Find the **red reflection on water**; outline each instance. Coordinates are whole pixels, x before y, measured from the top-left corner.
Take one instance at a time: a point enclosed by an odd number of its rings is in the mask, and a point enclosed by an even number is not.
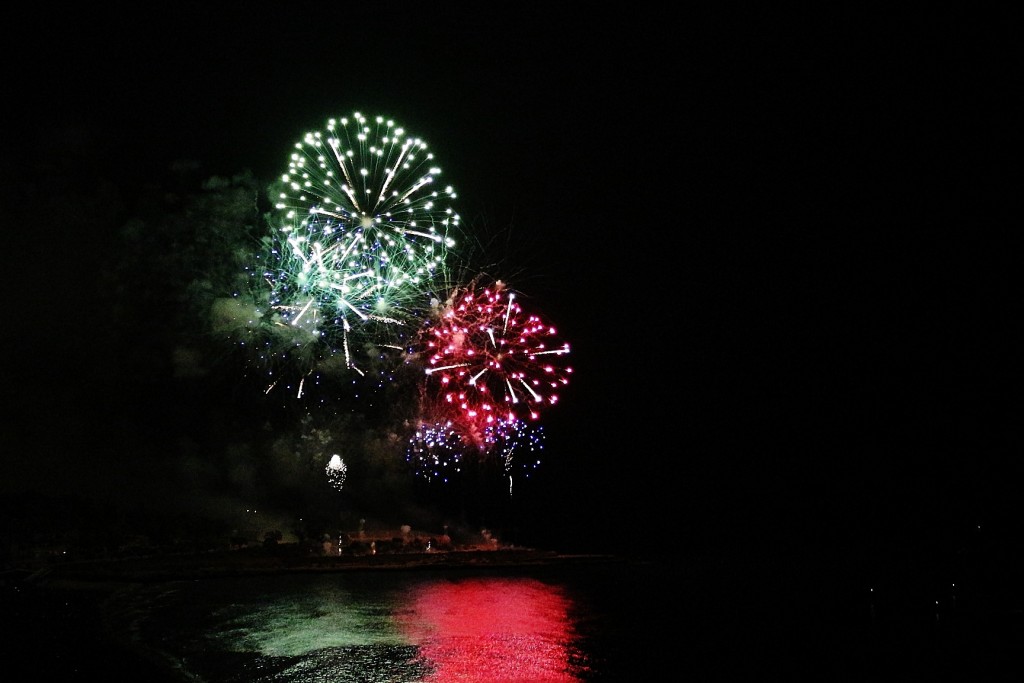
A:
[[[417,588],[410,597],[409,610],[398,616],[399,626],[406,637],[419,646],[421,657],[433,672],[424,680],[439,683],[495,681],[567,682],[580,680],[571,673],[570,654],[571,622],[567,615],[571,602],[559,589],[531,579],[471,578],[463,580],[426,584]]]

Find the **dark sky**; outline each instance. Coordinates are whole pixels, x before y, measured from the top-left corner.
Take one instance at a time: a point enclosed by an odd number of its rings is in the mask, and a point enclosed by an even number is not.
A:
[[[331,118],[355,111],[392,117],[430,142],[468,220],[513,227],[532,268],[530,284],[573,347],[575,379],[549,426],[553,462],[542,512],[570,527],[654,528],[658,538],[704,526],[732,531],[775,522],[815,534],[871,533],[883,523],[937,529],[1015,513],[1022,470],[1013,447],[1019,392],[1010,379],[1016,360],[1017,272],[1001,210],[1009,206],[1010,146],[1021,137],[1007,113],[1016,82],[1006,70],[998,19],[945,11],[866,18],[849,11],[797,18],[761,13],[575,12],[500,4],[485,10],[419,9],[391,2],[351,8],[259,9],[241,2],[213,9],[184,3],[165,10],[44,10],[5,41],[8,86],[3,195],[16,221],[4,231],[17,250],[7,259],[12,296],[5,342],[16,449],[4,479],[17,492],[91,458],[60,437],[62,416],[73,419],[88,361],[72,350],[104,326],[105,310],[91,310],[83,278],[113,236],[76,233],[63,187],[45,187],[54,164],[83,162],[80,180],[102,176],[128,196],[180,160],[195,160],[208,175],[249,171],[269,180],[283,171],[290,145]],[[98,455],[87,481],[120,481]],[[154,396],[154,413],[168,409]]]

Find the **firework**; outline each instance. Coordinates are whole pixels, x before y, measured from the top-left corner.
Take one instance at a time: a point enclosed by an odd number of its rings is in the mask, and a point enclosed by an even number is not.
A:
[[[406,460],[412,467],[414,475],[430,481],[438,480],[444,482],[461,472],[462,463],[467,451],[467,442],[451,422],[422,423],[409,441],[406,453]]]
[[[439,293],[448,288],[446,259],[461,221],[451,204],[457,196],[451,186],[438,189],[437,179],[441,172],[425,142],[383,116],[371,120],[356,112],[351,118],[329,119],[325,131],[306,134],[290,157],[288,169],[273,189],[276,210],[275,229],[253,274],[268,291],[265,314],[269,325],[291,327],[290,346],[313,345],[319,354],[341,355],[347,368],[358,369],[365,357],[378,355],[382,347],[402,353],[407,342],[437,304]]]
[[[570,345],[558,339],[556,329],[542,320],[539,315],[526,313],[516,299],[516,294],[499,281],[494,286],[479,288],[474,284],[456,289],[441,313],[439,322],[423,330],[423,344],[429,357],[425,371],[428,391],[437,397],[436,401],[447,409],[454,422],[466,425],[468,432],[481,433],[501,422],[514,423],[519,420],[536,420],[542,411],[558,402],[560,389],[568,383],[572,369],[565,364]]]
[[[514,481],[513,470],[518,469],[528,478],[531,472],[537,469],[541,464],[540,451],[543,450],[544,436],[543,425],[530,425],[520,419],[513,421],[498,421],[486,430],[486,440],[492,453],[501,460],[508,480],[508,492],[511,497]],[[517,460],[515,456],[521,452],[524,457]]]
[[[345,482],[347,475],[347,466],[338,454],[333,454],[326,468],[325,467],[328,480],[332,486],[339,491],[341,491]]]
[[[265,391],[287,391],[307,406],[372,395],[363,405],[374,409],[373,416],[409,420],[418,396],[410,391],[408,404],[400,392],[419,389],[418,428],[406,444],[405,456],[416,475],[432,482],[449,482],[471,465],[503,465],[511,489],[513,473],[526,475],[539,466],[544,434],[537,421],[558,399],[573,373],[567,363],[570,347],[541,315],[523,309],[520,293],[480,275],[467,285],[460,279],[470,263],[450,264],[456,237],[462,238],[453,189],[438,182],[441,172],[425,142],[384,117],[368,118],[358,114],[328,121],[324,130],[306,134],[294,147],[286,171],[272,187],[271,231],[248,266],[248,289],[219,302],[212,314],[215,329],[245,348],[258,366]],[[348,472],[344,462],[335,454],[325,469],[331,485],[341,491]]]
[[[508,492],[511,497],[516,471],[528,478],[540,465],[545,436],[543,426],[535,424],[528,424],[522,420],[507,421],[499,420],[485,428],[482,434],[475,435],[466,431],[466,425],[461,426],[449,420],[420,425],[408,443],[405,460],[412,466],[414,475],[431,482],[447,483],[463,472],[463,467],[475,458],[481,463],[493,458],[501,463],[508,482]]]
[[[540,453],[545,440],[543,425],[531,425],[521,420],[516,420],[511,422],[499,421],[487,429],[487,441],[491,446],[494,453],[504,464],[505,473],[511,476],[516,453],[520,453],[525,456],[519,464],[521,470],[528,474],[540,466]]]

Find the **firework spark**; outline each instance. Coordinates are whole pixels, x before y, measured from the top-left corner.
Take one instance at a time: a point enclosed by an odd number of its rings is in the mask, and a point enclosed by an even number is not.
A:
[[[425,371],[427,385],[454,416],[452,421],[472,426],[471,430],[480,433],[501,422],[513,423],[521,419],[536,420],[542,411],[558,402],[558,391],[568,383],[572,370],[565,362],[570,349],[568,344],[558,339],[556,329],[542,320],[539,315],[526,313],[516,299],[516,294],[499,281],[494,286],[477,289],[475,284],[456,289],[441,313],[439,322],[423,331],[424,346],[430,357]]]
[[[329,483],[337,490],[341,491],[347,477],[347,466],[344,461],[338,454],[333,454],[326,468],[326,472]]]
[[[414,475],[430,481],[438,480],[445,483],[461,472],[461,467],[467,451],[467,442],[451,422],[422,423],[409,441],[406,453],[406,460],[412,467]]]
[[[513,470],[518,469],[528,478],[531,472],[537,469],[541,464],[540,453],[543,447],[545,437],[542,425],[530,425],[520,419],[511,422],[500,421],[488,428],[487,440],[492,446],[493,452],[502,461],[509,485],[508,493],[512,496],[513,480]],[[522,451],[523,457],[517,460],[515,456]]]
[[[448,288],[446,259],[461,221],[451,204],[457,195],[451,186],[437,188],[440,171],[426,143],[382,116],[371,120],[356,112],[350,117],[328,120],[326,130],[309,133],[295,146],[286,171],[275,186],[275,228],[253,272],[257,287],[267,290],[266,309],[261,312],[272,336],[285,337],[287,351],[295,355],[297,347],[310,346],[319,357],[339,355],[347,368],[362,372],[368,359],[389,348],[399,358],[412,335],[432,313],[441,292]],[[289,328],[286,333],[273,327]]]

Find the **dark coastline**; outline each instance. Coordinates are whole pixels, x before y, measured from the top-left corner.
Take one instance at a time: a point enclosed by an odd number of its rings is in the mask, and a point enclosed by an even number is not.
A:
[[[597,554],[564,554],[553,551],[521,548],[510,548],[362,555],[324,555],[307,553],[298,547],[285,544],[266,548],[250,548],[199,553],[170,554],[110,559],[99,559],[51,564],[40,569],[31,576],[32,581],[50,583],[167,581],[280,573],[435,569],[496,568],[626,561],[621,557]]]

